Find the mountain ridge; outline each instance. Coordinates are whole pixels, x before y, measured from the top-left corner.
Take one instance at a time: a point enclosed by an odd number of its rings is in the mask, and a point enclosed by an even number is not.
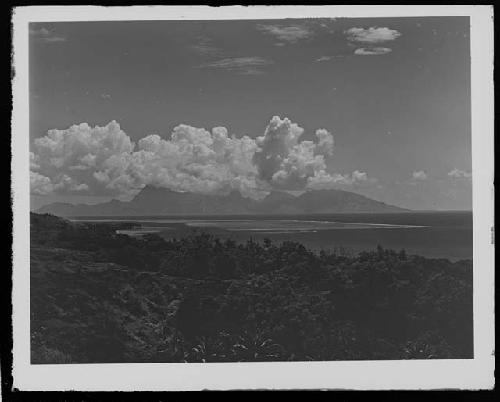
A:
[[[273,191],[263,199],[259,201],[243,197],[237,190],[225,195],[206,195],[197,193],[177,192],[169,189],[146,186],[131,201],[122,201],[114,199],[107,202],[92,205],[86,204],[73,204],[57,202],[43,206],[34,212],[41,213],[49,213],[61,216],[112,216],[179,215],[233,215],[292,214],[374,212],[401,212],[409,210],[371,199],[359,194],[342,190],[311,190],[296,196],[285,192]]]

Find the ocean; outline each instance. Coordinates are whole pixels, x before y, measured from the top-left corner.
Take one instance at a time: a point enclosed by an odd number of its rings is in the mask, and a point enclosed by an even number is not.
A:
[[[268,238],[278,243],[285,241],[297,241],[314,250],[334,250],[355,253],[365,250],[372,250],[379,246],[396,250],[405,249],[408,254],[417,254],[432,258],[446,258],[454,261],[462,259],[473,259],[473,238],[472,211],[451,211],[444,212],[363,213],[354,213],[272,216],[193,216],[91,217],[73,217],[73,221],[106,222],[128,222],[134,224],[134,228],[120,232],[133,236],[139,236],[148,233],[156,233],[166,238],[178,237],[194,229],[241,241],[251,238],[257,241]]]

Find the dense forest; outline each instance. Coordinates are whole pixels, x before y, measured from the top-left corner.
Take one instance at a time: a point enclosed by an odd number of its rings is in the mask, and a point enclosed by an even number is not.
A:
[[[127,224],[75,223],[50,215],[31,213],[31,363],[190,362],[284,361],[460,358],[473,358],[472,319],[472,260],[453,262],[444,259],[431,259],[379,247],[356,255],[334,251],[314,252],[295,242],[274,243],[269,240],[238,242],[198,231],[180,238],[164,239],[152,234],[139,238],[116,234],[116,230],[126,228]]]

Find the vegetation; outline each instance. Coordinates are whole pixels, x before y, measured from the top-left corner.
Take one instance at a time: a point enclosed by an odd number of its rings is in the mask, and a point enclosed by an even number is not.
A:
[[[126,224],[77,224],[49,215],[31,214],[31,341],[32,363],[280,361],[457,358],[472,358],[472,261],[453,262],[443,259],[429,259],[381,248],[351,256],[337,252],[314,253],[295,241],[275,244],[268,240],[260,243],[249,240],[244,244],[202,233],[168,241],[152,234],[139,239],[117,234],[115,230],[126,228]]]

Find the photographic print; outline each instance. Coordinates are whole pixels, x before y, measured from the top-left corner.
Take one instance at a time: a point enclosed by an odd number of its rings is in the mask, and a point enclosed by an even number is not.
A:
[[[475,347],[476,235],[473,156],[471,19],[470,15],[325,15],[283,18],[264,8],[253,18],[207,18],[170,18],[167,6],[157,19],[29,20],[26,24],[28,114],[24,114],[24,154],[29,160],[29,256],[28,275],[29,366],[38,369],[119,363],[127,367],[151,363],[183,363],[183,367],[215,367],[209,363],[265,363],[466,361],[473,363],[478,357]]]

